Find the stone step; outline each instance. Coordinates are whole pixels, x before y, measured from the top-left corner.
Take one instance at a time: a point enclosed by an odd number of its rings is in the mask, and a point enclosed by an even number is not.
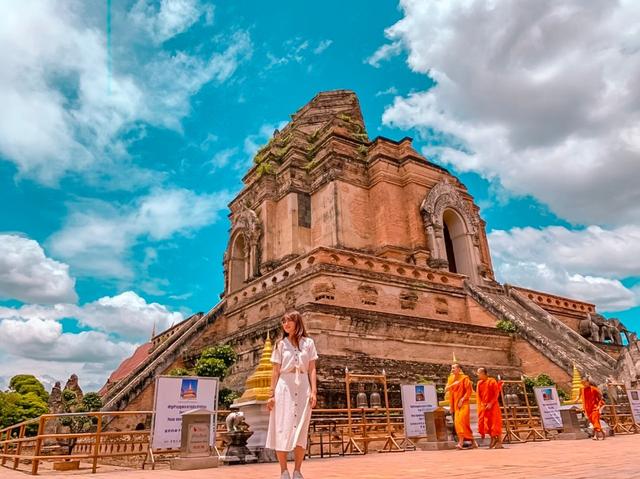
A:
[[[574,364],[582,371],[589,374],[598,382],[604,382],[606,378],[612,375],[615,367],[615,359],[604,352],[537,305],[514,290],[507,287],[505,293],[484,291],[466,282],[465,287],[468,293],[485,308],[494,314],[497,318],[510,321],[516,325],[519,335],[525,339],[540,352],[570,375]]]

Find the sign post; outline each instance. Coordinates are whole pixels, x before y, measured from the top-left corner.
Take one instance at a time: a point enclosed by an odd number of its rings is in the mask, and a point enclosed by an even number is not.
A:
[[[537,403],[540,411],[542,423],[545,430],[563,429],[563,423],[560,408],[560,403],[557,391],[555,386],[545,386],[543,387],[535,387],[534,390]]]
[[[640,389],[628,389],[627,393],[632,414],[634,422],[640,427]]]
[[[180,456],[171,460],[170,467],[174,470],[187,470],[211,468],[218,467],[218,457],[211,455],[210,437],[213,412],[205,409],[198,409],[182,413],[181,445]]]
[[[158,452],[176,450],[181,447],[182,420],[182,414],[188,411],[203,409],[210,411],[213,417],[210,423],[209,446],[215,446],[217,421],[217,411],[219,378],[187,376],[182,377],[168,376],[157,376],[155,386],[154,412],[150,450]]]
[[[411,384],[411,385],[401,385],[401,393],[405,430],[405,436],[408,438],[422,438],[426,436],[425,413],[433,411],[438,407],[436,388],[434,384]]]

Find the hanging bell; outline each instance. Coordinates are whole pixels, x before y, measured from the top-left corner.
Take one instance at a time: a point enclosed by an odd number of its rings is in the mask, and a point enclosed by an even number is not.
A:
[[[365,384],[359,383],[358,393],[356,397],[356,402],[357,408],[368,408],[367,396],[365,392],[364,385]]]
[[[375,409],[382,408],[380,392],[379,394],[377,385],[374,385],[373,390],[373,391],[370,395],[370,404],[372,408],[377,408]]]

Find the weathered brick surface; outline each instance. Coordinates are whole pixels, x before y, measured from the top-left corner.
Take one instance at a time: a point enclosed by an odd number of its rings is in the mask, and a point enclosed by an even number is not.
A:
[[[319,350],[320,401],[324,407],[343,405],[342,383],[345,365],[360,373],[387,371],[393,389],[402,381],[414,381],[417,376],[428,376],[442,384],[455,357],[469,373],[480,365],[509,378],[546,372],[562,384],[567,383],[571,354],[560,354],[573,345],[561,343],[572,335],[557,335],[554,323],[565,323],[575,332],[578,321],[596,306],[536,291],[520,290],[556,317],[545,318],[547,328],[542,334],[539,326],[527,329],[530,316],[525,317],[520,334],[528,343],[497,330],[496,321],[502,317],[465,288],[465,281],[490,295],[505,296],[503,288],[494,281],[484,222],[466,187],[448,171],[424,158],[411,146],[411,140],[369,139],[355,93],[343,90],[321,93],[296,113],[288,124],[256,155],[256,163],[243,178],[244,188],[230,204],[231,233],[225,257],[225,292],[218,314],[192,334],[180,338],[180,344],[153,370],[129,379],[133,385],[119,405],[128,401],[127,409],[149,405],[152,377],[180,364],[191,365],[203,347],[228,341],[240,356],[223,385],[241,391],[247,377],[257,365],[266,335],[280,336],[279,319],[288,308],[300,309]],[[577,357],[598,369],[598,362],[614,361],[588,342]],[[391,400],[397,404],[395,388]]]

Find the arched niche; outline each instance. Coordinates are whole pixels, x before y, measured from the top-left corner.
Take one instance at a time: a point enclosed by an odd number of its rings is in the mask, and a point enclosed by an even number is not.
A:
[[[237,234],[231,244],[229,263],[229,291],[234,291],[239,289],[244,286],[245,282],[248,278],[249,264],[248,266],[249,257],[246,238],[243,234]]]
[[[260,239],[262,235],[262,226],[256,212],[244,206],[232,219],[232,228],[230,238],[223,262],[225,275],[225,293],[233,292],[243,287],[247,282],[259,276],[260,249]]]
[[[427,243],[430,254],[429,265],[434,268],[451,271],[468,276],[473,283],[479,283],[483,280],[480,272],[484,269],[482,265],[478,239],[479,219],[471,207],[469,202],[464,199],[453,184],[444,179],[431,189],[421,206],[421,211],[425,226],[427,238]]]
[[[458,212],[452,208],[448,208],[443,213],[443,235],[445,242],[445,248],[449,271],[472,277],[474,273],[473,244],[465,223]]]

